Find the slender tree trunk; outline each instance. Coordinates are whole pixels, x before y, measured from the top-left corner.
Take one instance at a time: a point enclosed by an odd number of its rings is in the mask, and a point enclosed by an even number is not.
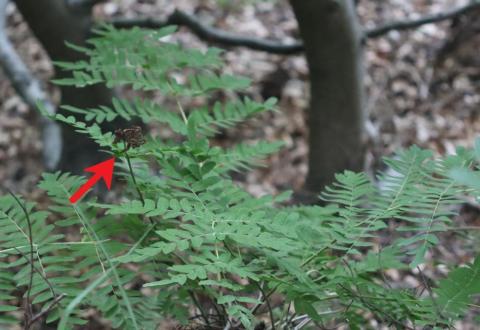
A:
[[[84,45],[91,27],[91,13],[89,9],[81,8],[74,11],[66,5],[66,0],[49,0],[45,1],[33,0],[15,0],[17,7],[30,27],[32,31],[43,46],[51,59],[58,61],[76,61],[85,59],[84,55],[69,48],[65,45],[65,41],[78,45]],[[60,168],[67,171],[80,172],[86,167],[104,158],[97,150],[97,145],[85,136],[77,133],[68,127],[64,127],[62,134],[64,147],[62,153]],[[82,108],[95,107],[99,105],[106,105],[111,104],[112,92],[103,85],[96,85],[85,88],[61,87],[62,103]],[[56,78],[62,78],[69,75],[70,73],[56,70]]]
[[[290,0],[293,8],[305,46],[310,75],[311,95],[308,123],[310,133],[309,138],[309,171],[306,183],[306,190],[317,193],[326,185],[332,182],[335,173],[348,169],[353,170],[361,170],[363,166],[363,128],[364,122],[363,109],[362,66],[360,28],[357,21],[354,2],[350,0]]]

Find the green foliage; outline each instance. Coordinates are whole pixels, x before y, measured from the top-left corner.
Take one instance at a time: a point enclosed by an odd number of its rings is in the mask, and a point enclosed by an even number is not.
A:
[[[438,287],[435,291],[438,297],[435,302],[440,314],[451,319],[455,319],[464,314],[469,307],[472,301],[472,296],[476,294],[480,294],[480,261],[478,257],[473,264],[465,267],[460,267],[450,272],[448,277],[440,282]]]
[[[51,117],[91,137],[107,152],[117,156],[118,176],[128,183],[120,201],[113,203],[86,198],[75,205],[69,202],[70,195],[85,180],[80,177],[59,173],[45,174],[39,185],[49,197],[48,211],[9,195],[0,198],[0,323],[17,322],[12,312],[20,309],[26,299],[37,311],[48,310],[48,322],[58,321],[60,330],[87,323],[87,309],[94,309],[116,329],[154,329],[167,316],[187,324],[193,304],[197,319],[211,327],[252,328],[263,318],[279,327],[293,328],[303,323],[331,325],[347,322],[352,329],[363,327],[372,317],[382,324],[400,328],[420,325],[449,326],[465,313],[473,295],[478,294],[479,258],[472,265],[454,270],[426,296],[409,287],[388,283],[384,274],[387,269],[407,271],[427,262],[426,253],[438,244],[440,234],[449,230],[460,195],[479,192],[478,171],[471,170],[474,154],[459,148],[457,155],[435,160],[430,152],[413,147],[385,160],[388,169],[378,175],[378,184],[373,183],[366,174],[346,171],[321,195],[325,206],[283,206],[289,195],[254,197],[232,181],[230,171],[248,169],[282,146],[278,143],[238,144],[229,149],[211,145],[211,139],[219,129],[229,128],[259,113],[274,110],[275,101],[257,102],[249,99],[213,102],[211,92],[222,90],[234,91],[248,86],[248,79],[219,74],[222,64],[219,50],[197,51],[164,40],[175,29],[149,30],[117,30],[105,25],[90,42],[91,48],[72,47],[89,55],[90,61],[56,64],[72,73],[72,77],[56,83],[81,87],[99,83],[142,91],[143,97],[113,100],[112,104],[86,110],[64,105],[64,112]],[[164,124],[178,137],[173,141],[148,137],[145,144],[131,148],[127,140],[119,141],[112,132],[102,132],[100,123],[121,118],[128,120],[136,117],[145,123],[158,122]],[[170,109],[144,98],[147,91],[157,91],[175,100],[176,109]],[[182,103],[186,97],[202,97],[207,105],[194,109],[184,109]],[[388,245],[378,242],[392,224],[397,232]],[[269,304],[273,293],[283,296],[280,304]]]

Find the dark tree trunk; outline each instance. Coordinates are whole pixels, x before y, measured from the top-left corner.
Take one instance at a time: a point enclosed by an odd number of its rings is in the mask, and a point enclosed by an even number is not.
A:
[[[311,95],[308,123],[309,131],[309,171],[306,183],[306,190],[317,193],[326,185],[332,182],[335,173],[348,169],[353,170],[361,170],[363,166],[363,129],[364,121],[363,108],[362,65],[360,28],[357,21],[354,2],[350,0],[290,0],[293,8],[305,46],[310,75]]]
[[[31,0],[15,0],[16,5],[33,32],[45,49],[51,59],[58,61],[76,61],[84,59],[84,55],[69,48],[65,45],[65,41],[78,45],[84,45],[92,24],[90,9],[73,10],[66,5],[66,1],[62,0],[35,1]],[[60,164],[61,169],[78,173],[88,166],[104,158],[97,150],[97,145],[87,137],[74,132],[71,127],[64,127],[62,133],[64,146]],[[61,87],[62,103],[82,108],[95,107],[102,104],[107,105],[111,103],[112,91],[101,85],[95,85],[87,88]],[[57,69],[55,78],[62,78],[70,74]]]

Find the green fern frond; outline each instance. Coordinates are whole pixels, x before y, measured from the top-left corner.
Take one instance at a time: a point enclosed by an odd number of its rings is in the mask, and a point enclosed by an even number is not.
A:
[[[57,84],[81,87],[100,83],[104,83],[109,87],[129,85],[136,90],[158,90],[165,94],[191,96],[201,95],[213,90],[240,89],[248,87],[250,83],[249,79],[227,75],[219,75],[212,71],[221,64],[218,49],[210,48],[207,52],[203,53],[195,49],[186,49],[174,44],[160,41],[175,30],[169,27],[155,31],[138,29],[124,30],[117,30],[110,26],[106,25],[99,31],[102,37],[92,39],[88,42],[94,47],[88,51],[90,62],[83,61],[71,64],[67,63],[57,63],[61,68],[72,71],[72,77],[53,81]],[[186,82],[180,82],[175,76],[178,71],[187,72]],[[197,74],[188,74],[188,70],[197,69]]]
[[[258,164],[258,160],[266,157],[278,151],[284,144],[281,142],[272,142],[260,141],[255,144],[240,143],[229,149],[219,155],[218,163],[220,164],[218,170],[222,172],[248,170],[256,163]]]
[[[275,109],[274,107],[277,101],[274,97],[263,103],[259,103],[249,99],[250,98],[246,98],[242,101],[231,102],[224,105],[218,101],[211,107],[205,107],[201,109],[192,110],[188,118],[190,120],[194,120],[198,131],[208,136],[217,133],[217,127],[223,129],[231,127],[246,119],[262,112]]]
[[[473,264],[457,268],[451,271],[446,279],[440,281],[438,287],[434,291],[437,296],[433,303],[437,305],[440,316],[456,319],[463,315],[468,308],[472,301],[473,296],[480,294],[480,258],[476,258]]]
[[[141,118],[145,123],[156,122],[167,123],[174,132],[186,135],[186,126],[180,117],[180,116],[171,111],[162,108],[150,100],[143,100],[139,98],[130,101],[113,98],[112,100],[113,109],[107,106],[102,106],[98,108],[84,110],[74,107],[66,105],[60,107],[64,110],[73,113],[82,115],[87,122],[94,121],[99,124],[105,121],[110,122],[120,117],[128,121],[136,117]]]

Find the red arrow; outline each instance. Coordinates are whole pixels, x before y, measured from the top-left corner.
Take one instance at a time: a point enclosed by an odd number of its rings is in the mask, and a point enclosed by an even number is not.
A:
[[[94,173],[94,175],[90,177],[88,181],[79,188],[69,199],[72,204],[76,203],[87,191],[91,189],[93,185],[97,183],[102,177],[108,189],[111,189],[111,184],[115,159],[113,157],[109,159],[92,166],[84,169],[84,171]]]

